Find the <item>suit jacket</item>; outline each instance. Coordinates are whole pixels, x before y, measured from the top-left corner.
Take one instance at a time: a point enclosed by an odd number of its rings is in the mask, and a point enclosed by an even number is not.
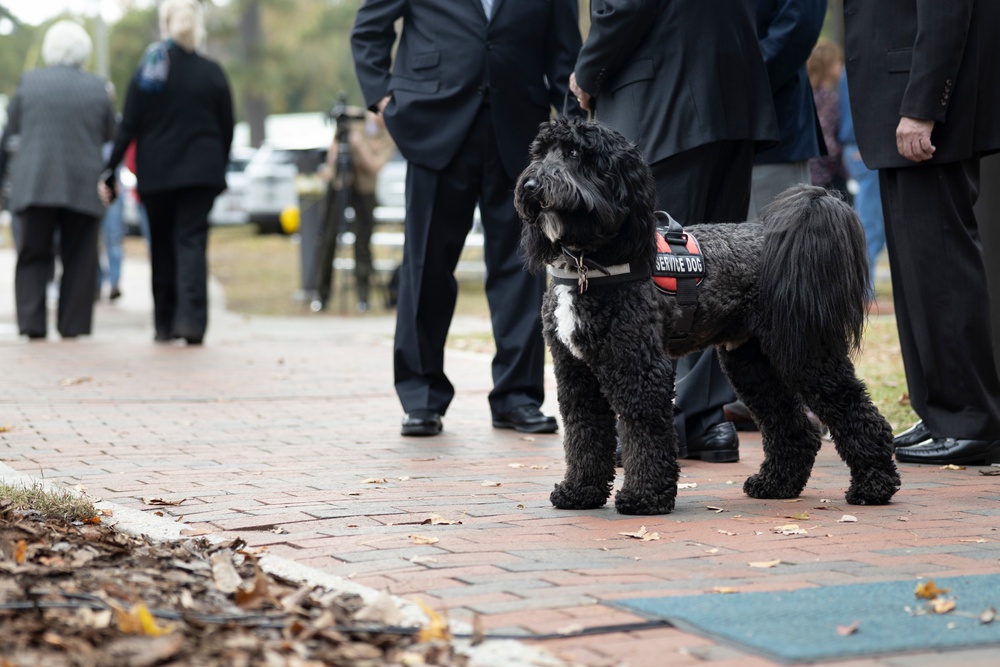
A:
[[[578,85],[593,97],[598,119],[616,128],[639,147],[650,164],[703,144],[723,140],[754,140],[772,143],[777,136],[767,77],[754,29],[752,0],[593,0],[591,7],[591,27],[575,68]]]
[[[516,178],[527,164],[528,148],[541,123],[549,118],[551,106],[561,111],[568,96],[568,80],[581,42],[577,0],[494,0],[492,16],[488,21],[480,0],[366,0],[357,14],[351,37],[356,70],[366,105],[372,110],[387,93],[393,96],[383,112],[386,125],[405,159],[435,170],[443,169],[455,156],[485,98],[488,98],[503,164],[510,178]],[[394,21],[403,18],[398,50],[392,62],[392,49],[396,36]],[[573,96],[569,98],[574,113],[580,111]]]
[[[145,91],[140,88],[138,68],[129,84],[122,116],[108,168],[113,169],[120,163],[130,142],[136,139],[136,163],[137,191],[141,195],[190,187],[209,187],[221,192],[226,186],[225,174],[232,142],[234,121],[231,92],[225,73],[218,64],[196,53],[172,45],[169,49],[170,71],[163,91]]]
[[[871,169],[916,166],[897,152],[895,132],[902,116],[935,120],[931,139],[937,150],[931,160],[920,164],[953,162],[1000,149],[1000,43],[996,32],[1000,22],[1000,1],[985,0],[844,0],[846,64],[856,138],[864,161]]]
[[[826,0],[756,0],[757,32],[767,71],[778,121],[780,140],[777,145],[757,155],[754,162],[761,164],[795,162],[826,154],[826,149],[814,102],[813,92],[808,76],[806,63],[819,37],[826,13]]]
[[[100,218],[105,209],[96,193],[103,165],[102,145],[113,136],[116,115],[103,80],[95,75],[67,66],[55,66],[29,71],[24,75],[8,108],[7,136],[20,135],[18,150],[11,163],[11,208],[15,213],[31,206],[64,208]]]

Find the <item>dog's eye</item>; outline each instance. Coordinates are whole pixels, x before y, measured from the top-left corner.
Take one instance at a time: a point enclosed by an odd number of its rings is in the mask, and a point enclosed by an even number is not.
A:
[[[569,157],[575,159],[579,157],[579,151],[576,149],[570,149],[569,152]]]

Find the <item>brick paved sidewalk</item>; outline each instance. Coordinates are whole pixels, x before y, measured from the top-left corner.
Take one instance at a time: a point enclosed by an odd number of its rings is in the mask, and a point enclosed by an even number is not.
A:
[[[153,344],[145,266],[133,261],[125,266],[125,297],[118,305],[99,304],[94,336],[74,341],[28,342],[17,337],[12,304],[12,254],[0,247],[0,426],[0,462],[23,473],[85,488],[92,495],[146,512],[159,511],[199,527],[244,538],[253,546],[352,581],[447,609],[452,619],[469,622],[478,614],[487,631],[538,633],[643,620],[601,603],[632,596],[706,594],[721,586],[747,592],[1000,571],[1000,495],[997,478],[966,470],[901,465],[904,487],[888,507],[852,507],[842,501],[848,474],[827,442],[803,497],[794,502],[750,500],[740,486],[763,458],[757,434],[741,434],[741,463],[717,465],[685,460],[676,512],[662,517],[625,517],[608,508],[583,512],[556,511],[547,495],[564,470],[559,436],[528,436],[491,428],[488,402],[490,358],[475,353],[450,350],[447,368],[459,392],[438,438],[410,439],[399,436],[400,409],[391,385],[391,317],[251,318],[214,310],[204,348]],[[585,665],[771,665],[768,661],[674,628],[547,641],[542,647],[569,662]],[[836,662],[837,666],[997,665],[1000,649]],[[796,522],[809,531],[805,536],[779,535],[772,528]],[[660,540],[640,541],[620,534],[641,528],[659,533]],[[458,318],[457,330],[487,330],[489,322]],[[775,568],[751,568],[748,563],[781,559]],[[153,498],[184,502],[166,507],[147,504]],[[423,525],[434,514],[453,524]],[[545,410],[556,413],[554,385]],[[858,518],[854,523],[837,522],[846,513]],[[413,536],[438,539],[422,545]],[[806,510],[809,519],[790,519]]]

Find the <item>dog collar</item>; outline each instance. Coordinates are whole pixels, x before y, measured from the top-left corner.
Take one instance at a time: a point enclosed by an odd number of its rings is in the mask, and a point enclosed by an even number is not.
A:
[[[554,284],[567,285],[577,285],[580,294],[586,292],[592,280],[597,287],[607,286],[624,282],[648,279],[651,275],[647,272],[642,273],[633,269],[629,263],[606,266],[580,255],[575,255],[567,249],[563,248],[563,258],[549,265],[548,270]]]

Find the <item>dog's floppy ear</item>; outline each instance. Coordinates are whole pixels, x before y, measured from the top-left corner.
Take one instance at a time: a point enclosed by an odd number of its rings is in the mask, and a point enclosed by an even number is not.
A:
[[[619,135],[620,141],[615,142],[614,176],[617,183],[615,202],[623,213],[626,221],[620,230],[619,241],[629,249],[628,254],[633,257],[643,257],[649,255],[652,262],[652,254],[655,247],[655,227],[656,193],[654,180],[650,169],[638,148]]]

